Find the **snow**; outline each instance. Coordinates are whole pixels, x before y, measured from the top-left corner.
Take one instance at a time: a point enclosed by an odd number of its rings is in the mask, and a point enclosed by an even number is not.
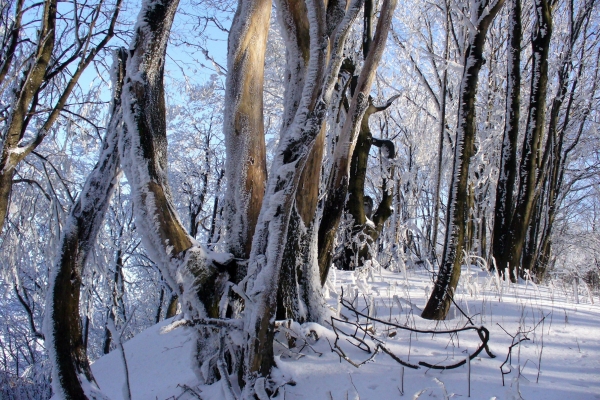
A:
[[[598,298],[592,298],[582,285],[577,296],[572,287],[554,283],[544,286],[525,281],[515,284],[505,282],[475,266],[465,267],[457,291],[457,303],[477,326],[484,325],[490,332],[489,348],[497,357],[491,358],[483,351],[470,362],[470,392],[474,399],[573,399],[600,399],[600,311]],[[280,387],[276,399],[389,399],[402,397],[410,398],[438,398],[467,397],[469,389],[468,364],[449,370],[412,369],[403,367],[382,351],[357,369],[331,351],[336,336],[329,326],[310,323],[302,325],[284,322],[275,345],[277,367],[271,374]],[[130,374],[132,399],[199,398],[189,390],[193,390],[203,399],[221,399],[225,396],[220,383],[204,386],[193,364],[196,342],[195,330],[178,322],[169,327],[171,320],[152,327],[124,344]],[[450,312],[451,320],[438,322],[422,320],[417,312],[425,306],[427,290],[432,284],[430,275],[424,270],[409,270],[405,273],[374,269],[362,273],[334,271],[329,287],[337,291],[327,300],[335,315],[342,286],[346,297],[349,292],[358,293],[358,309],[368,311],[367,302],[376,318],[419,329],[443,330],[467,326],[468,322],[455,307]],[[461,332],[458,336],[422,334],[396,328],[389,329],[375,322],[375,337],[404,361],[413,364],[423,361],[435,364],[448,365],[465,359],[467,349],[470,354],[481,344],[475,331]],[[114,400],[121,399],[124,380],[122,362],[115,350],[91,366],[101,390]],[[373,355],[362,351],[340,336],[340,346],[348,357],[359,364]],[[528,337],[512,349],[512,361],[504,367],[507,372],[504,387],[500,370],[513,339]],[[289,350],[284,332],[298,336],[296,348]],[[341,313],[351,318],[348,309],[340,307]],[[373,348],[373,340],[365,340]],[[305,339],[308,344],[300,350]]]
[[[181,325],[169,330],[169,325],[174,323],[174,319],[168,319],[146,330],[124,344],[126,358],[129,371],[132,399],[166,399],[174,393],[181,393],[184,385],[195,386],[199,379],[192,367],[192,361],[196,346],[196,334],[194,329]],[[118,349],[92,363],[92,370],[98,384],[104,393],[114,400],[123,398],[123,388],[125,383],[124,368]]]

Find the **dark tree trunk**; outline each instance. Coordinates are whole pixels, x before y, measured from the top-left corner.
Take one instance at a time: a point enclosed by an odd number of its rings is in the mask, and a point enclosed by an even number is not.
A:
[[[444,249],[437,278],[432,293],[422,314],[423,318],[441,320],[445,318],[449,310],[460,275],[465,241],[466,225],[469,217],[468,196],[468,184],[470,160],[473,155],[476,129],[475,110],[475,100],[477,89],[479,72],[483,63],[483,50],[488,29],[503,4],[504,0],[499,0],[488,7],[486,3],[480,2],[476,10],[478,23],[477,32],[472,35],[464,57],[464,69],[460,92],[457,137],[455,148],[454,165],[452,179],[448,201],[448,209]]]
[[[521,72],[520,68],[521,56],[521,39],[522,35],[521,20],[521,0],[511,0],[511,7],[509,19],[509,40],[506,102],[505,123],[500,159],[499,176],[496,191],[496,197],[494,215],[492,253],[497,266],[506,265],[505,259],[508,254],[508,247],[510,239],[510,231],[513,209],[513,199],[518,167],[517,158],[517,144],[519,129]],[[499,267],[502,274],[504,269]]]
[[[342,269],[352,269],[363,266],[364,262],[371,259],[371,249],[383,229],[383,225],[392,213],[392,207],[393,189],[389,183],[393,177],[394,169],[389,160],[395,158],[395,148],[391,141],[378,139],[373,137],[369,127],[369,118],[375,113],[387,109],[398,96],[393,96],[384,106],[374,106],[369,98],[370,104],[366,111],[361,123],[356,145],[351,160],[348,190],[348,200],[346,206],[347,212],[353,217],[353,223],[350,241],[344,249],[342,264]],[[365,196],[364,189],[366,179],[369,153],[372,145],[380,148],[382,155],[381,163],[387,165],[383,167],[382,200],[377,207],[374,215],[366,215],[366,205],[368,201]],[[367,218],[371,219],[373,225],[367,224]]]
[[[538,154],[545,124],[546,99],[548,79],[548,54],[552,32],[552,10],[547,0],[536,0],[534,7],[537,17],[537,21],[534,34],[532,38],[532,73],[530,97],[527,122],[519,170],[519,185],[512,218],[510,224],[507,250],[496,259],[497,266],[501,272],[508,269],[511,281],[516,282],[518,269],[521,264],[521,258],[528,228],[531,221],[532,213],[535,203],[535,193],[538,182],[537,178],[541,161]]]

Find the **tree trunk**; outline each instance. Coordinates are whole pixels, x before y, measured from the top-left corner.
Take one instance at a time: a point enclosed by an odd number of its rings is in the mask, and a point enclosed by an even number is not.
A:
[[[311,235],[318,197],[324,140],[324,123],[317,137],[302,173],[291,213],[282,263],[277,302],[277,320],[290,318],[300,322],[318,319],[312,309],[308,295],[311,290],[308,276],[312,273],[308,255],[311,250]],[[282,132],[289,129],[300,104],[310,58],[309,22],[305,3],[300,1],[283,0],[278,8],[278,18],[283,27],[282,33],[286,42],[286,78]]]
[[[56,103],[32,140],[23,144],[22,140],[31,119],[31,114],[35,113],[40,92],[53,77],[67,65],[56,64],[52,57],[55,45],[57,4],[56,0],[44,1],[44,7],[41,19],[41,27],[38,33],[38,43],[34,53],[26,66],[22,78],[13,90],[14,101],[6,127],[2,134],[3,139],[0,152],[0,231],[4,224],[9,204],[14,174],[19,163],[40,145],[58,118],[83,73],[114,35],[114,31],[121,5],[121,0],[117,0],[107,29],[103,32],[104,36],[96,46],[91,46],[91,41],[99,34],[91,29],[85,37],[77,44],[81,58],[73,72],[67,79],[65,87],[59,95]],[[13,58],[18,43],[11,42],[5,59],[0,69],[0,83],[4,80]],[[18,38],[21,31],[20,25],[22,1],[18,0],[16,10],[13,38]],[[89,26],[94,26],[102,13],[100,9],[100,2]]]
[[[263,99],[264,62],[271,10],[271,0],[239,1],[229,34],[228,47],[228,70],[226,83],[225,106],[223,127],[227,151],[226,164],[227,184],[226,201],[226,225],[229,251],[237,258],[249,259],[252,243],[252,239],[263,199],[267,174],[266,167],[266,152],[264,136]]]
[[[546,201],[547,207],[545,224],[541,231],[539,248],[536,241],[536,251],[532,258],[529,267],[540,281],[544,275],[551,258],[551,235],[559,204],[559,199],[563,190],[564,171],[567,165],[567,157],[578,143],[586,119],[590,111],[589,107],[585,109],[581,118],[579,131],[574,140],[563,153],[563,149],[565,137],[569,123],[577,86],[582,76],[584,63],[581,61],[576,75],[571,86],[562,124],[559,129],[558,125],[559,113],[565,98],[567,97],[569,76],[572,69],[574,48],[581,32],[583,35],[580,57],[582,61],[586,47],[589,17],[596,0],[589,0],[581,9],[571,28],[569,46],[564,56],[562,65],[558,75],[558,92],[553,101],[549,123],[548,141],[546,146],[545,153],[550,153],[550,161],[546,167],[549,171],[547,181],[548,188]],[[597,89],[599,51],[596,61],[596,67],[591,92],[592,99]]]
[[[377,139],[373,137],[369,127],[369,119],[374,113],[382,111],[388,108],[398,96],[393,96],[384,106],[374,106],[371,99],[368,107],[362,120],[351,162],[348,189],[348,200],[346,206],[348,213],[353,217],[352,235],[344,250],[344,257],[341,268],[351,270],[364,265],[364,262],[371,259],[371,248],[373,244],[377,240],[385,222],[392,214],[391,202],[393,189],[388,183],[392,177],[394,169],[388,160],[395,158],[395,149],[391,141]],[[372,144],[382,149],[382,164],[388,164],[384,169],[382,201],[377,207],[375,214],[367,216],[365,208],[366,200],[364,193],[364,189],[367,171],[369,154]],[[367,222],[367,218],[371,219],[372,225]]]
[[[369,105],[369,94],[374,77],[386,43],[393,13],[398,0],[388,0],[383,3],[375,35],[368,55],[358,79],[357,85],[353,95],[348,114],[334,150],[332,168],[326,188],[326,197],[323,210],[323,216],[319,227],[318,238],[318,257],[321,285],[325,283],[332,262],[334,241],[344,208],[348,188],[351,159],[356,143],[358,134],[364,114]]]
[[[437,259],[437,248],[440,205],[440,195],[442,174],[444,139],[446,128],[446,115],[448,72],[448,66],[446,65],[443,72],[441,91],[440,96],[441,98],[439,112],[439,135],[435,190],[433,201],[432,235],[431,244],[431,248],[432,260]],[[447,2],[445,2],[446,24],[444,55],[444,62],[448,63],[449,44],[450,34],[450,14]]]
[[[254,395],[255,385],[259,379],[268,375],[273,364],[273,333],[277,302],[277,295],[288,228],[297,189],[310,152],[319,133],[328,108],[342,62],[343,48],[351,26],[362,5],[361,0],[356,0],[351,4],[342,20],[332,32],[330,63],[327,63],[327,30],[326,11],[324,3],[318,0],[306,0],[310,37],[310,56],[300,102],[292,123],[282,133],[268,180],[267,188],[254,237],[248,271],[246,292],[251,302],[246,304],[244,330],[248,336],[245,358],[244,380],[245,384],[243,396],[248,397]]]
[[[98,162],[88,177],[78,199],[73,205],[61,239],[60,254],[49,283],[45,328],[46,345],[53,368],[53,392],[67,399],[80,399],[101,397],[91,371],[85,346],[83,342],[79,306],[80,292],[84,266],[90,251],[93,248],[97,233],[103,221],[114,188],[118,180],[118,167],[119,163],[118,140],[122,126],[122,114],[120,97],[125,72],[126,52],[120,48],[115,59],[115,79],[111,117]]]
[[[532,73],[530,99],[527,122],[521,156],[521,163],[519,169],[519,186],[514,211],[509,230],[508,247],[505,253],[506,257],[501,256],[496,260],[497,266],[502,273],[508,267],[511,281],[516,281],[526,236],[535,203],[537,180],[541,160],[538,154],[545,124],[546,98],[548,79],[548,54],[552,32],[552,10],[547,0],[536,0],[534,6],[537,18],[537,22],[534,34],[532,38]]]
[[[56,25],[57,0],[49,0],[44,2],[41,27],[38,33],[38,44],[28,64],[18,85],[13,89],[15,99],[9,119],[5,129],[2,133],[2,138],[0,158],[0,229],[3,227],[8,209],[13,177],[17,166],[24,158],[28,154],[27,147],[22,147],[21,141],[24,135],[26,126],[26,120],[32,100],[42,84],[54,49]],[[12,58],[5,60],[10,62]]]
[[[522,35],[521,20],[521,0],[512,0],[509,21],[510,30],[508,39],[510,46],[508,50],[508,61],[505,124],[500,158],[499,175],[496,191],[496,196],[494,216],[492,251],[496,264],[500,269],[500,273],[504,273],[502,267],[507,264],[508,247],[510,240],[510,230],[513,208],[513,194],[516,183],[518,166],[516,154],[519,129],[520,107],[521,63],[521,39]]]
[[[468,196],[468,184],[470,160],[474,150],[476,124],[475,113],[475,100],[478,83],[478,77],[483,61],[483,50],[488,29],[503,4],[504,0],[498,0],[488,7],[485,2],[479,2],[476,8],[478,24],[476,32],[471,34],[464,58],[464,69],[460,92],[457,134],[455,149],[453,173],[448,202],[448,210],[444,248],[440,267],[432,293],[422,314],[423,318],[441,320],[445,318],[450,307],[461,272],[466,226],[469,217]]]
[[[169,286],[176,290],[181,299],[184,312],[191,316],[205,315],[207,309],[213,311],[221,296],[214,287],[215,280],[219,272],[213,264],[208,251],[202,247],[187,233],[180,220],[173,202],[167,178],[167,142],[164,91],[163,82],[165,55],[171,26],[179,0],[166,0],[160,3],[144,2],[139,16],[131,46],[122,98],[125,125],[120,143],[122,165],[131,188],[137,229],[141,233],[143,244],[150,257],[156,264]]]

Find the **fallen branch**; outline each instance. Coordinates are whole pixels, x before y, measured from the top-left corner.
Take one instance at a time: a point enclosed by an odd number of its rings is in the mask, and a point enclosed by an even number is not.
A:
[[[456,334],[468,331],[475,331],[479,336],[481,343],[475,351],[467,356],[471,360],[479,355],[484,349],[491,358],[496,357],[489,350],[488,346],[489,338],[489,330],[483,326],[467,326],[462,328],[447,330],[423,330],[409,327],[382,320],[360,311],[348,300],[343,297],[343,288],[340,298],[340,303],[355,316],[355,321],[343,320],[331,316],[331,325],[336,337],[333,345],[329,342],[332,353],[333,352],[357,368],[374,358],[377,353],[381,351],[389,355],[397,362],[406,367],[416,369],[422,366],[432,369],[442,370],[453,369],[461,366],[467,363],[467,359],[451,364],[442,365],[419,361],[417,365],[403,360],[384,345],[384,342],[375,337],[375,331],[373,326],[373,322],[380,323],[387,327],[392,327],[411,332],[436,335],[443,334]],[[366,360],[359,363],[352,360],[345,353],[338,344],[340,336],[345,336],[347,341],[358,348],[368,353],[373,354]],[[339,327],[340,323],[350,325],[354,331],[350,333],[343,330]],[[369,346],[367,339],[374,342],[376,346]],[[360,323],[360,317],[366,319],[366,323]]]

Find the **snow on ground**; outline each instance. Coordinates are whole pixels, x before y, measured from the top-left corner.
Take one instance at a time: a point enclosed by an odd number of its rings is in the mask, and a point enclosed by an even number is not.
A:
[[[490,331],[489,349],[497,356],[491,359],[484,350],[470,362],[470,381],[468,364],[449,370],[433,370],[422,366],[418,369],[403,367],[387,354],[380,352],[370,359],[373,354],[358,349],[358,340],[340,335],[339,348],[353,363],[367,362],[356,368],[331,351],[336,335],[328,326],[284,324],[275,346],[277,367],[273,374],[280,383],[294,381],[295,385],[284,385],[278,392],[276,399],[330,399],[465,398],[470,394],[473,399],[600,399],[600,299],[591,296],[583,283],[579,287],[554,284],[539,286],[527,281],[516,284],[509,284],[475,267],[464,269],[456,296],[459,307],[470,317],[476,326],[483,325]],[[201,385],[192,363],[196,343],[194,329],[181,326],[169,331],[165,328],[171,321],[166,321],[136,336],[125,344],[133,399],[198,399],[193,390],[205,400],[225,398],[218,383],[211,386]],[[331,283],[338,293],[332,291],[329,300],[331,307],[353,322],[353,312],[338,305],[337,299],[343,287],[345,298],[354,299],[358,310],[381,320],[422,330],[448,330],[471,325],[454,306],[450,313],[452,319],[438,323],[424,320],[418,317],[432,285],[430,275],[425,271],[392,272],[384,271],[367,274],[337,271]],[[377,340],[403,361],[414,365],[422,361],[437,365],[449,365],[465,359],[466,351],[472,353],[481,343],[475,331],[436,335],[413,332],[375,322],[367,327],[372,338],[359,336],[370,349],[376,348]],[[93,372],[102,390],[113,399],[121,399],[124,379],[122,364],[115,351],[92,364]],[[293,332],[311,333],[311,338],[295,340],[295,347],[288,349]],[[348,323],[334,322],[341,331],[351,334],[356,329]],[[514,342],[510,360],[504,367],[504,386],[500,368]]]

